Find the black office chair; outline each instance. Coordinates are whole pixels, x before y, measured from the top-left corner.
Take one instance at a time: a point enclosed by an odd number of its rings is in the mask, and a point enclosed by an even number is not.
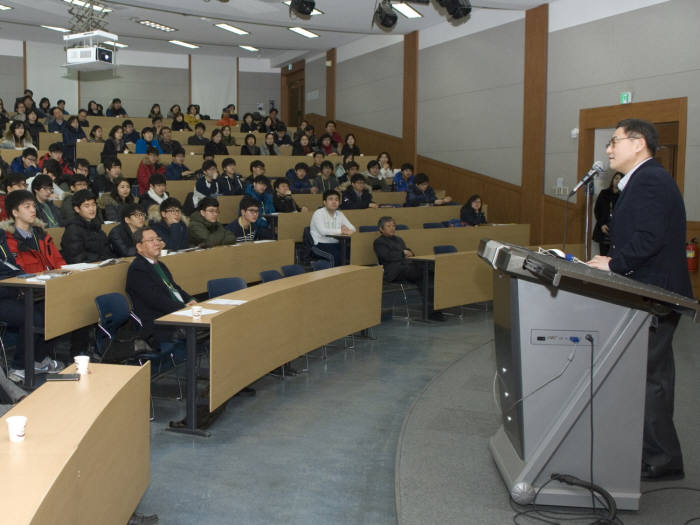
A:
[[[294,264],[289,265],[285,265],[281,267],[282,273],[284,277],[290,277],[296,275],[300,275],[306,273],[305,269],[302,265]]]
[[[321,259],[317,260],[311,261],[312,270],[314,271],[323,270],[331,268],[331,266],[330,262],[324,259]]]
[[[284,278],[282,274],[276,270],[267,270],[261,272],[259,274],[263,283],[270,282]]]
[[[455,253],[458,251],[456,247],[452,245],[436,245],[438,246],[434,246],[433,250],[435,255],[442,254]]]
[[[212,279],[207,282],[208,297],[211,299],[217,297],[243,289],[247,288],[247,284],[244,279],[237,277],[230,277],[228,278]]]
[[[426,229],[431,229],[444,228],[445,226],[444,224],[440,223],[433,222],[429,222],[427,223],[423,223],[423,228]]]
[[[365,225],[363,226],[359,226],[358,232],[359,231],[360,233],[367,232],[378,232],[379,230],[378,226]]]
[[[396,230],[407,230],[409,229],[407,225],[401,224],[397,224],[396,226]]]

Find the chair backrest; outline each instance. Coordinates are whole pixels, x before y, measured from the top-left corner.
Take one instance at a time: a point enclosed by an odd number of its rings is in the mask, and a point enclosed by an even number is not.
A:
[[[329,261],[324,259],[318,259],[320,260],[315,260],[311,261],[311,264],[313,271],[323,270],[331,268],[331,265]]]
[[[130,306],[125,296],[120,293],[113,292],[95,297],[95,302],[98,310],[99,318],[99,324],[113,336],[117,331],[130,317]]]
[[[248,287],[245,280],[239,277],[230,277],[228,278],[222,278],[209,280],[207,283],[207,289],[209,298],[212,298],[234,292]]]
[[[458,251],[456,247],[452,245],[436,245],[438,246],[434,246],[433,251],[434,249],[434,254],[440,254],[455,253]]]
[[[445,227],[442,223],[430,222],[426,223],[423,223],[423,227],[424,229],[443,228]]]
[[[260,276],[263,283],[264,283],[284,278],[277,270],[267,270],[260,272]]]
[[[300,265],[296,264],[289,265],[285,265],[281,267],[284,277],[288,277],[296,275],[300,275],[306,273],[306,271],[304,267]]]
[[[359,231],[360,233],[365,232],[375,232],[379,231],[379,230],[378,226],[366,225],[362,226],[359,226]]]
[[[397,224],[396,226],[396,230],[407,230],[409,229],[407,225],[401,224]]]

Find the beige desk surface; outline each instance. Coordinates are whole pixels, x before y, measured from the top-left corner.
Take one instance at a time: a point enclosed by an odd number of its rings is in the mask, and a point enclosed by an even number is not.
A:
[[[149,435],[150,362],[142,367],[90,363],[91,373],[79,381],[51,382],[43,385],[13,408],[5,417],[21,415],[28,417],[25,442],[10,443],[4,421],[0,435],[0,458],[2,473],[0,480],[1,522],[10,525],[125,525],[148,486],[150,474]],[[75,372],[72,365],[65,372]]]
[[[246,300],[245,304],[238,306],[211,305],[205,302],[201,305],[206,308],[220,311],[204,317],[199,323],[190,318],[171,314],[158,320],[169,324],[211,326],[210,369],[210,410],[214,410],[243,388],[277,367],[305,353],[344,336],[380,323],[381,293],[383,271],[381,267],[343,266],[282,279],[266,283],[223,296],[223,298]]]

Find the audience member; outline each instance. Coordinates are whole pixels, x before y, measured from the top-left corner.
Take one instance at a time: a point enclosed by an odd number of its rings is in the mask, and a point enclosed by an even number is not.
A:
[[[32,144],[39,144],[39,134],[46,131],[46,129],[42,123],[38,121],[39,116],[36,110],[32,109],[33,110],[28,111],[26,117],[25,128],[29,134],[32,140]]]
[[[185,120],[189,125],[194,126],[199,123],[202,119],[199,113],[199,107],[194,104],[190,104],[187,109],[187,112],[184,117]]]
[[[205,129],[206,131],[206,127],[203,123],[199,122],[195,125],[194,130],[196,134],[188,138],[188,145],[199,145],[204,146],[210,141],[204,135]]]
[[[75,213],[72,201],[72,195],[79,191],[88,189],[88,180],[86,176],[82,174],[74,174],[70,180],[69,188],[69,192],[64,193],[60,211],[63,223],[67,222]]]
[[[257,176],[266,174],[266,168],[264,162],[258,159],[256,159],[250,163],[249,167],[250,171],[250,175],[245,178],[245,185],[252,184],[254,180]]]
[[[181,144],[176,140],[172,139],[172,131],[170,127],[165,126],[161,128],[161,133],[159,137],[159,144],[163,153],[173,155],[175,151],[183,149]]]
[[[260,124],[257,131],[260,133],[264,133],[266,134],[275,131],[275,126],[273,120],[270,116],[267,116]]]
[[[218,180],[219,175],[216,163],[212,160],[206,160],[202,165],[203,176],[197,179],[193,196],[193,203],[195,207],[198,205],[199,201],[205,197],[210,197],[217,198],[220,193],[217,178]]]
[[[300,139],[293,144],[292,155],[297,156],[314,156],[319,155],[322,160],[323,157],[323,152],[315,152],[309,141],[309,139],[306,135],[302,135]]]
[[[87,119],[87,110],[83,108],[81,108],[78,112],[78,118],[79,126],[83,128],[89,128],[90,126],[89,122]]]
[[[252,113],[244,113],[243,121],[240,126],[240,131],[243,133],[249,133],[257,131],[257,127],[254,122],[254,119]]]
[[[275,142],[275,134],[272,132],[270,132],[265,135],[264,143],[260,146],[260,150],[262,155],[281,155],[281,151],[279,147]]]
[[[317,149],[322,152],[327,156],[333,155],[337,155],[336,149],[333,145],[332,140],[330,135],[325,134],[320,137],[319,142]]]
[[[2,192],[0,192],[0,220],[8,220],[10,216],[7,210],[6,203],[6,198],[9,193],[19,190],[25,190],[28,188],[24,175],[17,173],[10,173],[0,180],[0,184],[2,187]]]
[[[596,200],[594,206],[594,214],[596,222],[593,232],[592,239],[599,244],[599,254],[602,256],[607,256],[611,247],[610,227],[612,222],[613,212],[614,207],[620,195],[620,191],[618,184],[625,175],[624,173],[617,172],[613,175],[609,187],[601,190]]]
[[[153,147],[148,147],[145,158],[140,162],[137,173],[137,178],[139,194],[145,194],[148,190],[149,181],[152,175],[157,174],[162,175],[165,181],[165,166],[159,163],[159,153],[157,149]]]
[[[281,124],[275,129],[274,141],[277,146],[289,145],[290,147],[293,143],[291,138],[288,134],[286,125]]]
[[[277,213],[286,213],[293,212],[308,211],[307,207],[299,207],[293,198],[292,193],[289,187],[289,183],[287,179],[280,178],[275,180],[274,184],[273,184],[275,192],[273,199],[273,204]]]
[[[105,143],[103,136],[103,131],[102,127],[98,125],[94,125],[90,131],[88,137],[88,143]]]
[[[172,105],[167,115],[167,118],[172,119],[174,120],[177,115],[182,115],[181,107],[177,104],[173,104],[175,105]]]
[[[356,172],[351,179],[351,185],[346,189],[342,195],[341,209],[357,209],[378,208],[377,204],[373,202],[372,196],[370,192],[365,186],[365,179],[363,175]]]
[[[60,179],[63,175],[69,176],[73,174],[73,171],[64,157],[64,150],[62,142],[54,142],[49,147],[47,153],[38,160],[38,166],[43,169],[46,162],[51,159],[56,161],[59,165],[61,170],[59,175],[56,176]]]
[[[321,173],[321,166],[325,158],[325,156],[322,152],[318,151],[314,151],[311,156],[312,156],[313,162],[309,167],[308,173],[311,178],[314,179]],[[332,163],[331,168],[332,170]]]
[[[11,122],[7,132],[4,134],[4,139],[0,144],[0,149],[12,149],[23,150],[28,147],[36,147],[33,143],[29,132],[25,127],[24,122],[16,120]]]
[[[237,243],[261,240],[273,239],[274,235],[269,229],[258,226],[257,221],[259,217],[260,210],[258,206],[258,202],[253,198],[246,195],[241,200],[239,206],[239,217],[225,227],[234,234]]]
[[[252,132],[246,135],[244,140],[244,144],[241,148],[240,155],[261,155],[261,150],[256,144],[256,137]]]
[[[486,218],[482,210],[482,201],[479,195],[475,194],[470,197],[465,205],[460,209],[460,218],[462,223],[472,226],[476,226],[487,223]]]
[[[121,161],[116,158],[107,158],[103,164],[104,170],[104,174],[98,174],[95,178],[92,185],[94,193],[98,195],[111,192],[117,179],[121,177]]]
[[[101,230],[101,222],[97,217],[97,207],[94,194],[89,190],[80,190],[73,195],[73,205],[76,215],[68,220],[61,244],[61,251],[65,259],[69,264],[85,262],[97,262],[114,257],[109,247],[106,234]]]
[[[172,153],[172,163],[166,168],[165,175],[167,180],[179,180],[191,178],[195,173],[187,167],[184,163],[186,153],[181,147]]]
[[[101,194],[97,202],[99,208],[101,212],[102,219],[105,221],[114,222],[121,220],[125,206],[138,203],[140,199],[132,195],[131,188],[129,181],[118,176],[113,182],[110,192]]]
[[[66,122],[64,119],[64,114],[62,110],[58,106],[51,108],[52,120],[48,124],[48,132],[53,133],[58,133],[62,134],[66,126]]]
[[[340,134],[336,130],[336,122],[332,120],[326,121],[325,129],[325,133],[330,137],[333,144],[334,149],[338,148],[339,144],[343,142]]]
[[[66,105],[66,101],[62,99],[59,99],[56,104],[57,107],[61,110],[63,115],[66,116],[70,115],[70,112],[67,111],[65,107]]]
[[[236,164],[234,158],[225,158],[222,163],[222,174],[219,176],[218,181],[219,191],[221,195],[241,195],[244,193],[246,185],[242,176],[238,173],[236,173]]]
[[[173,131],[192,131],[192,129],[189,125],[184,119],[184,115],[181,113],[177,113],[173,119],[172,128]]]
[[[197,211],[191,215],[189,227],[189,242],[191,246],[198,246],[206,248],[222,245],[234,244],[236,241],[235,235],[218,222],[219,210],[219,203],[216,199],[209,197],[205,197],[199,203]]]
[[[379,162],[380,169],[379,172],[379,177],[383,184],[385,189],[391,187],[395,173],[393,167],[392,161],[390,156],[388,152],[381,152],[377,157],[377,162]]]
[[[349,154],[344,156],[342,162],[337,165],[335,172],[336,177],[341,185],[347,186],[349,183],[349,178],[347,174],[348,170],[348,166],[350,162],[354,162],[354,154]]]
[[[351,183],[351,180],[354,175],[359,174],[359,165],[354,161],[352,160],[343,165],[345,171],[341,176],[337,176],[338,170],[336,170],[336,174],[337,178],[338,178],[339,186],[343,191],[349,187]]]
[[[346,135],[344,144],[341,150],[341,155],[345,156],[351,154],[357,156],[361,154],[359,148],[356,143],[356,138],[354,134],[350,133]]]
[[[105,113],[107,117],[127,117],[128,115],[119,98],[114,98],[111,103],[108,107]]]
[[[318,188],[312,186],[312,180],[307,176],[308,165],[302,162],[296,164],[292,172],[289,177],[289,186],[293,194],[294,193],[318,193]]]
[[[121,126],[116,125],[110,130],[108,138],[105,142],[101,156],[101,162],[104,163],[109,159],[115,159],[118,154],[129,153],[128,147],[127,147],[123,138],[123,130]]]
[[[142,129],[141,138],[138,139],[135,144],[135,154],[143,154],[147,153],[149,148],[155,148],[161,155],[163,151],[158,140],[157,140],[154,128],[150,127],[146,127]]]
[[[14,158],[10,166],[10,171],[16,173],[22,174],[26,177],[31,177],[42,172],[37,163],[37,151],[33,148],[25,148],[22,152],[21,156]]]
[[[61,213],[60,209],[55,206],[51,200],[53,192],[53,182],[50,176],[41,174],[33,178],[31,187],[36,203],[36,216],[47,228],[54,228],[63,226],[64,222]]]
[[[386,190],[391,188],[385,184],[385,179],[380,178],[380,167],[379,162],[375,160],[372,160],[368,162],[366,171],[363,174],[369,187],[373,190]]]
[[[87,138],[84,131],[81,127],[77,116],[70,116],[63,130],[63,146],[64,152],[63,154],[67,163],[72,163],[76,157],[76,144],[80,142],[86,142]]]
[[[392,183],[394,191],[408,191],[409,185],[413,184],[414,180],[413,175],[413,165],[409,163],[404,163],[401,167],[401,171],[394,176]]]
[[[414,182],[409,187],[406,196],[405,206],[412,207],[426,205],[441,205],[450,203],[453,199],[449,196],[446,196],[441,199],[438,199],[433,189],[429,184],[429,177],[424,173],[418,173],[414,178]]]
[[[42,97],[38,106],[37,111],[39,114],[39,118],[48,118],[50,115],[51,104],[49,99],[46,97]]]
[[[335,190],[328,190],[323,193],[323,207],[318,209],[313,213],[310,225],[310,231],[314,244],[323,251],[330,254],[333,258],[335,267],[340,263],[341,259],[340,242],[332,235],[351,235],[357,230],[342,212],[338,210],[340,203],[340,194]]]
[[[103,111],[100,111],[97,104],[95,100],[90,100],[88,104],[88,115],[91,116],[104,116],[102,112]],[[42,103],[43,101],[45,99],[42,99]],[[48,98],[47,101],[48,103]]]
[[[181,204],[177,199],[170,197],[161,203],[157,214],[153,214],[149,215],[150,225],[164,242],[165,248],[171,251],[176,251],[185,249],[189,247],[187,220],[182,214],[182,208]]]
[[[333,190],[339,186],[339,183],[336,177],[333,173],[333,166],[332,162],[326,160],[321,163],[321,172],[314,180],[313,185],[317,188],[317,192],[322,194],[329,190]]]
[[[164,175],[160,173],[153,173],[148,180],[149,186],[148,191],[140,196],[139,200],[139,204],[145,213],[149,213],[152,206],[159,207],[161,203],[169,197],[168,193],[166,191],[166,185],[167,181]]]
[[[224,126],[221,128],[222,138],[221,143],[228,147],[229,146],[239,146],[236,142],[235,137],[232,135],[230,126]]]
[[[53,194],[52,199],[62,200],[65,192],[58,184],[58,182],[62,176],[60,164],[55,160],[49,159],[44,162],[42,174],[47,175],[51,178],[53,186]],[[36,176],[26,178],[27,187],[31,189],[33,181]]]
[[[154,103],[151,108],[148,115],[148,118],[155,119],[153,118],[158,118],[162,119],[163,117],[161,113],[160,105],[158,103]]]
[[[225,126],[229,127],[237,125],[237,120],[231,117],[231,110],[229,106],[222,109],[222,114],[220,120],[217,121],[216,126]]]
[[[260,214],[257,223],[259,227],[267,227],[267,221],[264,217],[265,214],[275,213],[275,211],[272,194],[268,190],[270,187],[269,179],[263,175],[259,175],[254,178],[252,185],[251,183],[246,187],[245,194],[255,199],[258,203],[260,210]]]
[[[137,141],[141,138],[139,132],[135,130],[135,127],[132,120],[128,119],[123,122],[123,138],[126,143],[132,143],[136,144]]]
[[[136,255],[136,245],[134,239],[134,233],[138,230],[144,227],[146,215],[137,204],[129,204],[124,207],[122,221],[109,232],[108,239],[111,249],[116,257],[128,257]]]
[[[223,136],[220,129],[214,129],[211,134],[210,140],[205,144],[204,151],[204,156],[226,155],[230,154],[229,153],[227,148],[222,142]]]

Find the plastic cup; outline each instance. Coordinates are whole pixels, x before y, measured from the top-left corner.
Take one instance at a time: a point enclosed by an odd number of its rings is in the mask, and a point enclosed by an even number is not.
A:
[[[89,374],[89,367],[90,357],[85,355],[74,356],[74,360],[76,367],[76,372],[81,375]]]
[[[192,306],[192,318],[195,320],[201,320],[202,314],[202,306],[198,306],[194,305],[196,306]]]
[[[160,256],[166,256],[168,254],[168,250],[166,249],[162,249],[160,252]]]
[[[20,442],[24,441],[26,428],[27,417],[23,416],[12,416],[5,419],[8,425],[8,430],[9,438],[11,442]]]

